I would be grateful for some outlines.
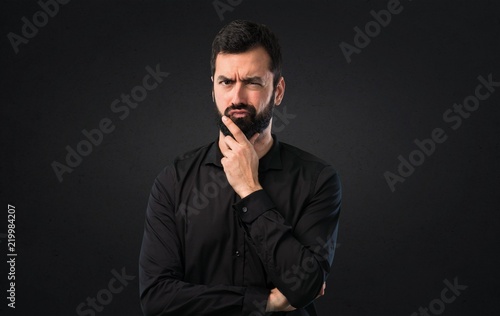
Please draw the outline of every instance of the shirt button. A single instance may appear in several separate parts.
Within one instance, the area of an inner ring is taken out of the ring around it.
[[[245,214],[248,210],[247,207],[243,207],[242,210]]]
[[[240,257],[240,253],[237,249],[237,251],[235,251],[235,255],[238,257]]]

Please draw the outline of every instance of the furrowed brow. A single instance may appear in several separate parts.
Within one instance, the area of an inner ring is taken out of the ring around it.
[[[223,75],[219,75],[217,78],[217,82],[223,81],[227,81],[234,82],[234,80],[230,78],[228,78]]]

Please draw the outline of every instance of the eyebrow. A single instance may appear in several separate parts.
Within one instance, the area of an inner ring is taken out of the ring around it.
[[[229,81],[233,81],[235,80],[226,77],[222,75],[220,75],[217,77],[217,81],[227,81],[225,80]]]
[[[245,78],[242,80],[244,83],[255,82],[262,84],[264,83],[264,79],[263,81],[262,77],[256,76],[252,76],[254,77],[249,77]],[[233,82],[235,82],[235,80],[227,77],[223,75],[219,75],[217,78],[217,81],[223,81],[227,80]]]

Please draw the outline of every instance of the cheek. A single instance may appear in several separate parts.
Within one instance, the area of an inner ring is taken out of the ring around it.
[[[253,104],[258,104],[260,109],[267,107],[267,106],[271,100],[272,94],[272,92],[263,92],[256,96],[255,103]]]
[[[221,101],[219,100],[220,101],[216,101],[216,106],[220,114],[224,114],[225,111],[227,107],[225,105],[221,105]]]
[[[220,88],[215,88],[214,91],[215,95],[215,99],[217,100],[219,104],[225,105],[230,98],[231,97],[230,93],[226,93],[228,92]]]
[[[270,96],[270,95],[268,92],[264,91],[252,91],[248,93],[248,98],[251,104],[256,105],[258,105],[267,104],[269,100]]]

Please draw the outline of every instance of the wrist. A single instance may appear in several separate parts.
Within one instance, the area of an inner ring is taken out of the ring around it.
[[[255,185],[257,186],[250,187],[243,191],[239,193],[240,198],[242,199],[255,192],[261,190],[263,190],[263,187],[259,184]]]

